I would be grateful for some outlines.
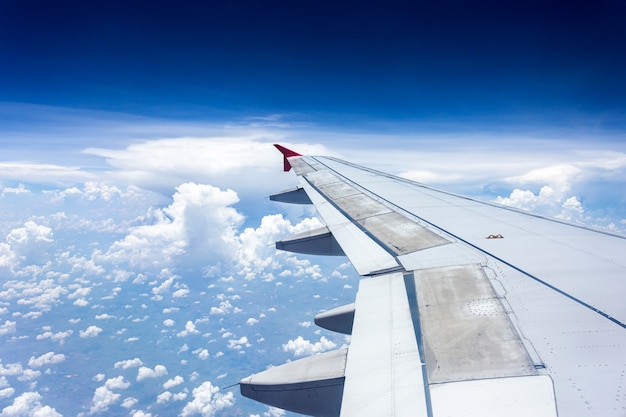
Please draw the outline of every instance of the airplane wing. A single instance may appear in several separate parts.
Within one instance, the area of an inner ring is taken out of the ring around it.
[[[346,255],[361,277],[355,303],[321,313],[314,320],[321,327],[351,335],[350,347],[291,362],[242,379],[239,387],[244,396],[294,412],[317,416],[534,416],[626,416],[626,237],[450,193],[334,158],[305,156],[276,144],[284,157],[284,171],[295,170],[299,186],[271,197],[275,201],[314,204],[326,227],[277,242],[277,248],[300,253]]]

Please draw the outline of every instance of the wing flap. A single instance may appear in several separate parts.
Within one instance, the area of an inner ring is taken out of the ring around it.
[[[422,366],[402,274],[394,273],[361,280],[355,304],[355,314],[351,342],[346,363],[346,380],[341,410],[341,417],[361,416],[366,417],[375,417],[387,415],[404,416],[428,416],[429,403]]]
[[[558,415],[555,405],[555,398],[551,379],[547,376],[541,376],[491,379],[440,384],[431,386],[431,391],[434,416],[461,417],[477,417],[496,416],[519,417],[554,417]]]

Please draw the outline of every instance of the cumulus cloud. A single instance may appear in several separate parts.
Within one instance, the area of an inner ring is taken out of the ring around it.
[[[17,304],[22,305],[33,306],[39,310],[44,311],[49,311],[55,305],[59,304],[61,295],[67,293],[67,290],[60,285],[51,278],[47,278],[37,281],[31,281],[13,280],[7,281],[3,286],[8,290],[0,292],[0,299],[17,299]]]
[[[197,354],[197,355],[199,359],[204,360],[208,359],[210,356],[210,354],[208,350],[206,349],[199,349],[195,351],[192,353]]]
[[[87,297],[91,291],[92,289],[88,287],[79,287],[75,289],[73,293],[68,295],[68,299],[83,298]]]
[[[130,382],[126,381],[123,376],[119,376],[114,378],[109,379],[106,381],[104,386],[108,389],[113,390],[117,389],[120,390],[126,389],[130,386]]]
[[[46,405],[42,405],[42,398],[40,394],[36,392],[25,392],[14,399],[12,404],[4,408],[0,414],[0,416],[10,416],[19,417],[23,416],[44,417],[62,417],[62,415],[56,411],[56,409]]]
[[[16,332],[16,322],[7,320],[3,323],[5,324],[0,325],[0,336],[5,336],[3,335],[11,334]]]
[[[173,395],[171,392],[167,391],[165,391],[157,396],[157,403],[160,404],[165,403],[170,401]]]
[[[35,264],[40,264],[45,262],[48,258],[48,249],[54,242],[52,230],[50,227],[40,225],[32,221],[27,221],[24,225],[24,227],[11,230],[6,237],[6,242],[24,265]]]
[[[36,379],[41,376],[41,372],[36,370],[28,369],[24,369],[22,373],[17,379],[20,381],[33,381]],[[35,385],[31,385],[32,388]]]
[[[129,409],[134,407],[138,402],[138,399],[131,397],[126,397],[120,405],[125,408]]]
[[[66,358],[64,354],[57,354],[53,352],[48,352],[38,357],[31,356],[28,362],[28,366],[35,368],[41,367],[49,365],[56,364],[64,362]]]
[[[90,414],[96,414],[104,412],[108,410],[110,406],[117,403],[122,395],[114,390],[124,390],[130,387],[130,383],[126,381],[121,375],[107,380],[104,385],[96,388],[92,401],[92,404],[89,411]]]
[[[152,213],[153,223],[136,227],[123,239],[116,242],[104,253],[98,254],[98,259],[102,262],[128,262],[132,265],[161,268],[170,265],[174,258],[178,258],[179,262],[196,264],[200,261],[203,265],[210,262],[207,256],[226,256],[235,249],[236,228],[243,222],[243,216],[230,206],[238,201],[237,194],[231,190],[223,191],[213,186],[193,183],[186,183],[177,187],[171,204],[163,209],[154,209]]]
[[[569,221],[573,221],[582,222],[584,219],[584,210],[581,202],[574,196],[567,199],[562,205],[562,211],[556,217]]]
[[[302,356],[308,356],[326,351],[335,348],[336,344],[322,336],[319,341],[314,343],[305,339],[301,336],[299,336],[294,340],[290,340],[285,344],[282,345],[283,351],[292,353],[295,357]]]
[[[228,347],[229,349],[238,350],[242,349],[244,347],[250,347],[251,345],[248,341],[248,337],[244,336],[238,339],[232,339],[228,341]]]
[[[185,405],[180,415],[184,417],[199,415],[203,417],[213,417],[218,412],[234,405],[234,396],[232,392],[228,392],[223,394],[219,392],[221,390],[217,387],[212,385],[211,382],[207,381],[192,391],[193,396],[193,400]]]
[[[20,362],[10,363],[6,365],[3,365],[0,361],[0,375],[3,376],[14,376],[22,374],[24,370],[21,363]]]
[[[139,368],[136,380],[139,381],[149,378],[155,378],[167,375],[167,370],[165,366],[161,365],[156,365],[154,369],[143,366]]]
[[[318,218],[307,218],[294,225],[280,213],[263,217],[259,228],[247,228],[238,236],[239,244],[236,259],[240,273],[248,279],[253,279],[259,275],[263,275],[263,278],[269,278],[272,270],[279,270],[285,261],[296,268],[296,274],[303,273],[310,264],[307,260],[302,263],[291,262],[296,259],[292,257],[280,257],[274,248],[274,242],[283,237],[322,227],[323,223]],[[315,270],[309,270],[305,272],[315,274]]]
[[[554,164],[547,164],[518,175],[505,178],[504,183],[516,186],[509,196],[498,196],[496,201],[503,204],[566,220],[602,227],[609,227],[613,225],[609,219],[604,219],[606,206],[617,203],[609,203],[610,196],[609,187],[613,189],[621,189],[624,185],[624,175],[626,171],[626,154],[606,151],[580,150],[566,162]],[[591,215],[592,207],[601,205],[601,209],[595,209],[600,217],[594,219]],[[589,197],[586,202],[591,207],[584,207],[580,195],[585,195]],[[599,183],[608,184],[605,191],[597,191]]]
[[[214,306],[210,308],[209,314],[214,315],[224,315],[229,313],[233,310],[233,306],[230,302],[229,300],[224,300],[219,303],[219,306]]]
[[[174,378],[170,379],[163,384],[163,388],[167,390],[174,387],[184,383],[184,379],[181,375],[176,375]]]
[[[11,387],[3,387],[5,388],[0,388],[0,399],[3,399],[12,397],[15,393],[15,389]]]
[[[64,339],[65,339],[73,334],[73,330],[62,331],[54,333],[52,331],[48,330],[43,333],[36,336],[36,340],[40,340],[49,339],[63,343]]]
[[[103,330],[102,328],[95,326],[92,325],[83,331],[80,331],[79,334],[81,338],[90,338],[97,337]]]
[[[112,186],[102,183],[92,181],[88,181],[84,183],[83,199],[84,198],[90,201],[93,201],[97,199],[101,199],[105,201],[109,201],[115,197],[123,195],[122,191],[116,186]]]
[[[142,366],[143,362],[139,358],[135,358],[133,359],[125,360],[116,362],[113,366],[117,369],[121,369],[125,370],[130,368]]]
[[[189,335],[201,334],[200,333],[200,331],[196,329],[196,328],[195,324],[191,321],[187,321],[185,326],[185,330],[182,331],[177,334],[178,337],[185,337]]]
[[[190,267],[212,265],[214,269],[224,265],[234,265],[233,271],[250,279],[260,276],[264,279],[273,280],[273,271],[283,271],[282,265],[285,261],[292,266],[296,275],[310,275],[316,278],[322,277],[318,267],[305,260],[300,260],[287,254],[278,254],[272,244],[279,238],[321,226],[321,222],[316,218],[308,218],[295,225],[281,215],[264,216],[258,228],[248,228],[239,232],[244,217],[231,206],[240,200],[233,190],[222,190],[207,184],[185,183],[177,187],[171,204],[163,208],[151,208],[148,223],[130,229],[126,236],[109,246],[107,250],[94,252],[93,261],[99,264],[128,263],[132,266],[160,270],[174,266]],[[176,277],[169,276],[151,290],[157,299],[161,299],[175,286],[172,297],[176,298],[190,295],[188,287],[182,284],[174,285]],[[213,308],[212,314],[223,314],[224,306]]]
[[[181,288],[177,290],[172,293],[172,297],[176,298],[180,298],[185,297],[189,294],[189,289],[185,287],[186,288]]]
[[[516,189],[512,191],[509,197],[504,197],[498,196],[496,202],[506,205],[530,211],[536,210],[540,208],[549,208],[558,206],[562,196],[551,187],[546,185],[541,188],[538,194],[536,194],[529,190],[524,190]]]

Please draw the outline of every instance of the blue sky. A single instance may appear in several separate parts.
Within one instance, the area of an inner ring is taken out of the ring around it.
[[[240,398],[236,389],[219,389],[266,367],[347,344],[346,338],[312,326],[315,313],[353,301],[359,280],[345,259],[295,256],[273,250],[274,240],[321,225],[312,209],[275,204],[266,195],[295,185],[294,175],[282,173],[282,157],[270,144],[280,142],[303,153],[331,155],[450,190],[617,232],[626,231],[626,54],[626,5],[621,2],[426,3],[206,2],[5,1],[0,3],[0,394],[0,416],[182,415],[275,417],[288,414]]]
[[[487,126],[502,118],[524,122],[531,116],[544,123],[569,124],[590,118],[600,123],[622,125],[626,85],[624,80],[625,6],[619,1],[581,2],[455,2],[340,2],[185,2],[176,5],[164,1],[115,3],[100,1],[21,2],[9,1],[0,5],[0,52],[3,56],[1,88],[3,100],[189,119],[223,118],[243,114],[303,113],[341,124],[343,116],[379,120],[416,120],[483,119]]]

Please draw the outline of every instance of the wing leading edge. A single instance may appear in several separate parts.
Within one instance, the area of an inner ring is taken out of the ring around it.
[[[294,169],[300,185],[273,200],[314,204],[327,227],[277,243],[277,248],[304,253],[345,254],[362,277],[355,303],[319,314],[315,322],[326,328],[352,334],[349,348],[292,362],[246,378],[241,383],[242,394],[268,404],[306,414],[324,416],[488,416],[515,415],[552,416],[626,416],[626,355],[626,238],[450,193],[333,158],[304,156],[276,144],[283,155],[285,170]]]

